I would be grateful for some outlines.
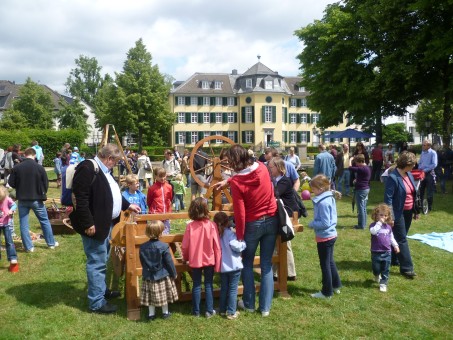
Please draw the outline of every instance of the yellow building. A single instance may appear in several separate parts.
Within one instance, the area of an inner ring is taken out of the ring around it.
[[[312,112],[306,107],[309,94],[304,88],[299,86],[301,77],[285,77],[270,69],[259,61],[242,74],[238,74],[237,70],[233,70],[231,74],[219,73],[196,73],[187,80],[174,83],[174,87],[170,94],[170,102],[172,111],[176,114],[176,121],[173,127],[172,140],[172,145],[193,145],[199,140],[211,135],[222,135],[231,139],[237,143],[253,145],[255,149],[261,149],[269,145],[285,147],[301,145],[317,145],[321,138],[321,131],[315,126],[319,119],[319,113]],[[342,130],[344,126],[339,126],[334,130]],[[215,142],[221,144],[221,139]],[[328,134],[328,130],[323,133]],[[329,142],[338,142],[333,140]]]

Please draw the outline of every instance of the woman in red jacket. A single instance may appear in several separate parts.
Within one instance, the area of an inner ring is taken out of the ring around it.
[[[263,316],[268,316],[271,306],[274,288],[271,262],[277,235],[277,207],[273,187],[268,170],[265,165],[260,162],[254,162],[250,157],[246,149],[239,145],[235,145],[229,149],[227,154],[229,165],[236,174],[229,179],[233,201],[237,239],[246,241],[246,248],[243,252],[243,263],[244,267],[242,273],[244,289],[243,300],[239,302],[239,307],[251,312],[255,311],[255,287],[253,269],[253,263],[258,244],[260,248],[261,285],[259,296],[259,310]]]
[[[172,211],[173,190],[171,185],[166,181],[166,172],[164,168],[160,167],[156,167],[154,170],[155,183],[148,189],[147,198],[147,204],[149,208],[149,213],[152,214],[171,213]],[[168,220],[163,220],[165,227],[163,234],[170,234],[170,220],[166,219]]]

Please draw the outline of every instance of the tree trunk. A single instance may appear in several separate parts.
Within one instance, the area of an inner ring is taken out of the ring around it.
[[[450,75],[450,71],[451,69],[449,60],[446,61],[444,68],[443,90],[444,95],[443,110],[443,117],[442,136],[442,140],[444,148],[446,147],[450,147],[451,141],[451,135],[452,115],[451,90],[449,89]]]
[[[383,139],[382,116],[380,109],[379,110],[377,113],[375,128],[376,142],[377,144],[382,143]]]
[[[141,154],[142,148],[142,140],[143,132],[139,127],[138,132],[138,153]]]

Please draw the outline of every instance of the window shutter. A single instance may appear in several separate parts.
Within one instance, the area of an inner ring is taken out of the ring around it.
[[[255,112],[254,108],[255,110],[254,106],[250,107],[252,108],[252,121],[254,124],[255,120]]]
[[[306,115],[307,117],[307,123],[311,123],[311,115],[307,113]]]
[[[253,131],[251,131],[251,142],[254,143],[255,143],[255,132]]]
[[[233,113],[234,117],[234,123],[237,123],[238,121],[237,112],[235,112]]]
[[[244,123],[246,122],[245,115],[245,107],[242,107],[241,122]]]
[[[237,106],[237,97],[235,97],[234,100],[234,106]]]
[[[296,105],[297,107],[301,107],[301,99],[297,99],[296,101]]]
[[[189,112],[185,112],[185,123],[190,123],[191,121],[191,113]]]
[[[179,142],[179,137],[178,139],[179,133],[180,132],[175,132],[175,138],[174,145],[178,144]]]
[[[237,143],[238,143],[238,131],[234,131],[234,142]]]
[[[301,134],[303,133],[299,131],[296,133],[296,137],[297,143],[301,143],[302,138]]]
[[[228,102],[227,103],[228,99],[227,97],[222,97],[222,104],[223,106],[227,106]]]
[[[265,123],[265,109],[263,105],[262,110],[262,123]]]
[[[307,139],[307,143],[311,142],[310,141],[310,132],[308,131],[306,131]]]
[[[228,131],[223,131],[222,134],[224,137],[228,137]]]
[[[296,114],[296,123],[298,124],[302,122],[302,114]]]
[[[185,105],[190,105],[191,103],[191,98],[189,97],[185,97]]]
[[[190,144],[191,142],[191,132],[186,132],[186,138],[185,140],[187,144]]]
[[[211,123],[215,123],[216,121],[216,114],[215,112],[211,112],[210,115],[210,121]]]
[[[216,135],[216,131],[211,131],[210,134],[211,136]]]
[[[287,123],[288,119],[288,110],[285,106],[283,109],[283,122],[286,123]]]
[[[198,131],[198,138],[197,142],[204,138],[204,133],[200,131],[199,133]]]
[[[284,142],[287,143],[288,141],[288,133],[289,132],[285,131],[283,133]]]
[[[198,112],[198,123],[203,123],[203,112]]]
[[[275,123],[276,123],[276,108],[274,105],[272,108],[272,122]]]
[[[222,121],[223,123],[227,123],[228,121],[227,113],[225,112],[223,112],[222,115]]]
[[[242,131],[242,138],[241,142],[244,144],[246,140],[246,132],[244,131]]]
[[[203,97],[197,97],[198,101],[198,106],[202,106],[203,104]]]
[[[210,97],[210,105],[213,106],[215,105],[215,101],[216,101],[215,97]]]

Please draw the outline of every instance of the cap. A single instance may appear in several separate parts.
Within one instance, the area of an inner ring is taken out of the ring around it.
[[[79,150],[77,146],[76,145],[73,149],[74,151],[78,151]]]

